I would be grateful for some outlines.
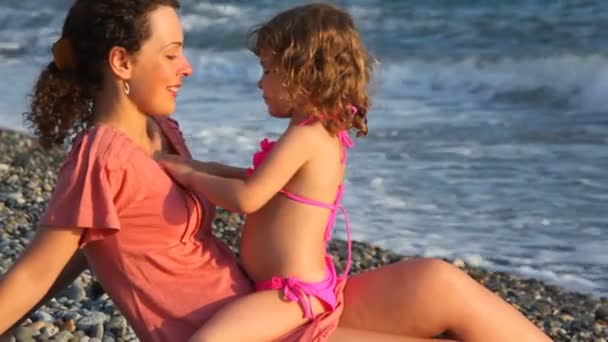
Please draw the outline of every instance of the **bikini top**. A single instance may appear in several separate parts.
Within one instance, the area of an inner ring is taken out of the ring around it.
[[[343,213],[346,225],[347,243],[348,253],[346,265],[344,272],[344,277],[348,274],[351,264],[351,251],[352,247],[350,223],[347,212],[341,203],[344,192],[344,185],[342,182],[338,187],[335,199],[333,203],[326,203],[295,194],[284,189],[280,190],[281,193],[290,199],[303,204],[329,209],[330,213],[324,236],[324,241],[327,242],[331,239],[332,231],[335,224],[336,218],[339,211]],[[266,138],[260,141],[260,150],[255,153],[253,157],[253,166],[247,169],[247,175],[250,176],[261,164],[277,142]],[[346,163],[347,155],[347,149],[352,147],[354,144],[347,131],[342,131],[338,133],[338,138],[342,146],[341,159],[342,164]],[[303,126],[311,122],[311,119],[308,119],[298,125]]]

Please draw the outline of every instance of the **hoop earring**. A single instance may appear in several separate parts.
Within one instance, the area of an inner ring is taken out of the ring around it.
[[[129,95],[130,93],[130,87],[128,82],[126,80],[124,83],[123,90],[126,95]]]

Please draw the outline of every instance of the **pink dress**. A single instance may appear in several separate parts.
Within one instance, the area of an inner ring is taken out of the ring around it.
[[[142,341],[185,341],[223,305],[254,290],[251,282],[238,266],[235,256],[224,243],[210,233],[215,210],[214,205],[201,196],[189,192],[177,185],[154,160],[149,157],[123,133],[109,125],[97,125],[76,138],[59,174],[55,191],[41,220],[41,225],[52,227],[79,227],[84,229],[81,241],[81,247],[95,275]],[[342,280],[336,287],[338,302],[335,310],[319,316],[311,323],[297,329],[284,338],[285,341],[322,341],[336,328],[342,309],[342,289],[346,281]],[[175,150],[183,156],[191,157],[175,121],[169,118],[156,118],[158,123]]]

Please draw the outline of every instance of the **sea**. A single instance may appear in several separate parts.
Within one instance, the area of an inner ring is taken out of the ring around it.
[[[608,297],[608,28],[608,0],[425,0],[344,0],[333,2],[349,11],[356,21],[366,47],[376,60],[370,89],[369,136],[355,140],[356,145],[349,156],[344,203],[350,214],[354,238],[408,255],[460,259],[473,265],[539,279],[571,290]],[[180,13],[185,34],[186,54],[194,67],[194,75],[187,80],[179,95],[176,114],[195,157],[247,167],[261,137],[278,137],[287,122],[269,117],[256,82],[262,73],[257,58],[246,49],[245,36],[249,29],[285,9],[306,1],[235,0],[219,1],[182,0]],[[70,0],[0,0],[0,126],[30,132],[21,115],[27,108],[29,95],[41,67],[51,61],[50,46],[59,36]],[[344,220],[340,219],[333,237],[345,238]]]

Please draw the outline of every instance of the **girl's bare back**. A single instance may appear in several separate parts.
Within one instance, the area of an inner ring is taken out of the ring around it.
[[[264,281],[274,276],[289,277],[296,277],[304,281],[314,282],[322,280],[325,275],[325,248],[324,235],[331,210],[296,202],[282,193],[278,193],[258,211],[247,215],[242,235],[240,247],[242,264],[249,275],[254,281]],[[301,143],[314,145],[315,154],[297,171],[284,188],[288,192],[324,203],[333,203],[339,187],[343,180],[345,166],[341,161],[342,147],[338,138],[329,134],[320,123],[313,123],[295,129],[313,130],[317,139]]]

